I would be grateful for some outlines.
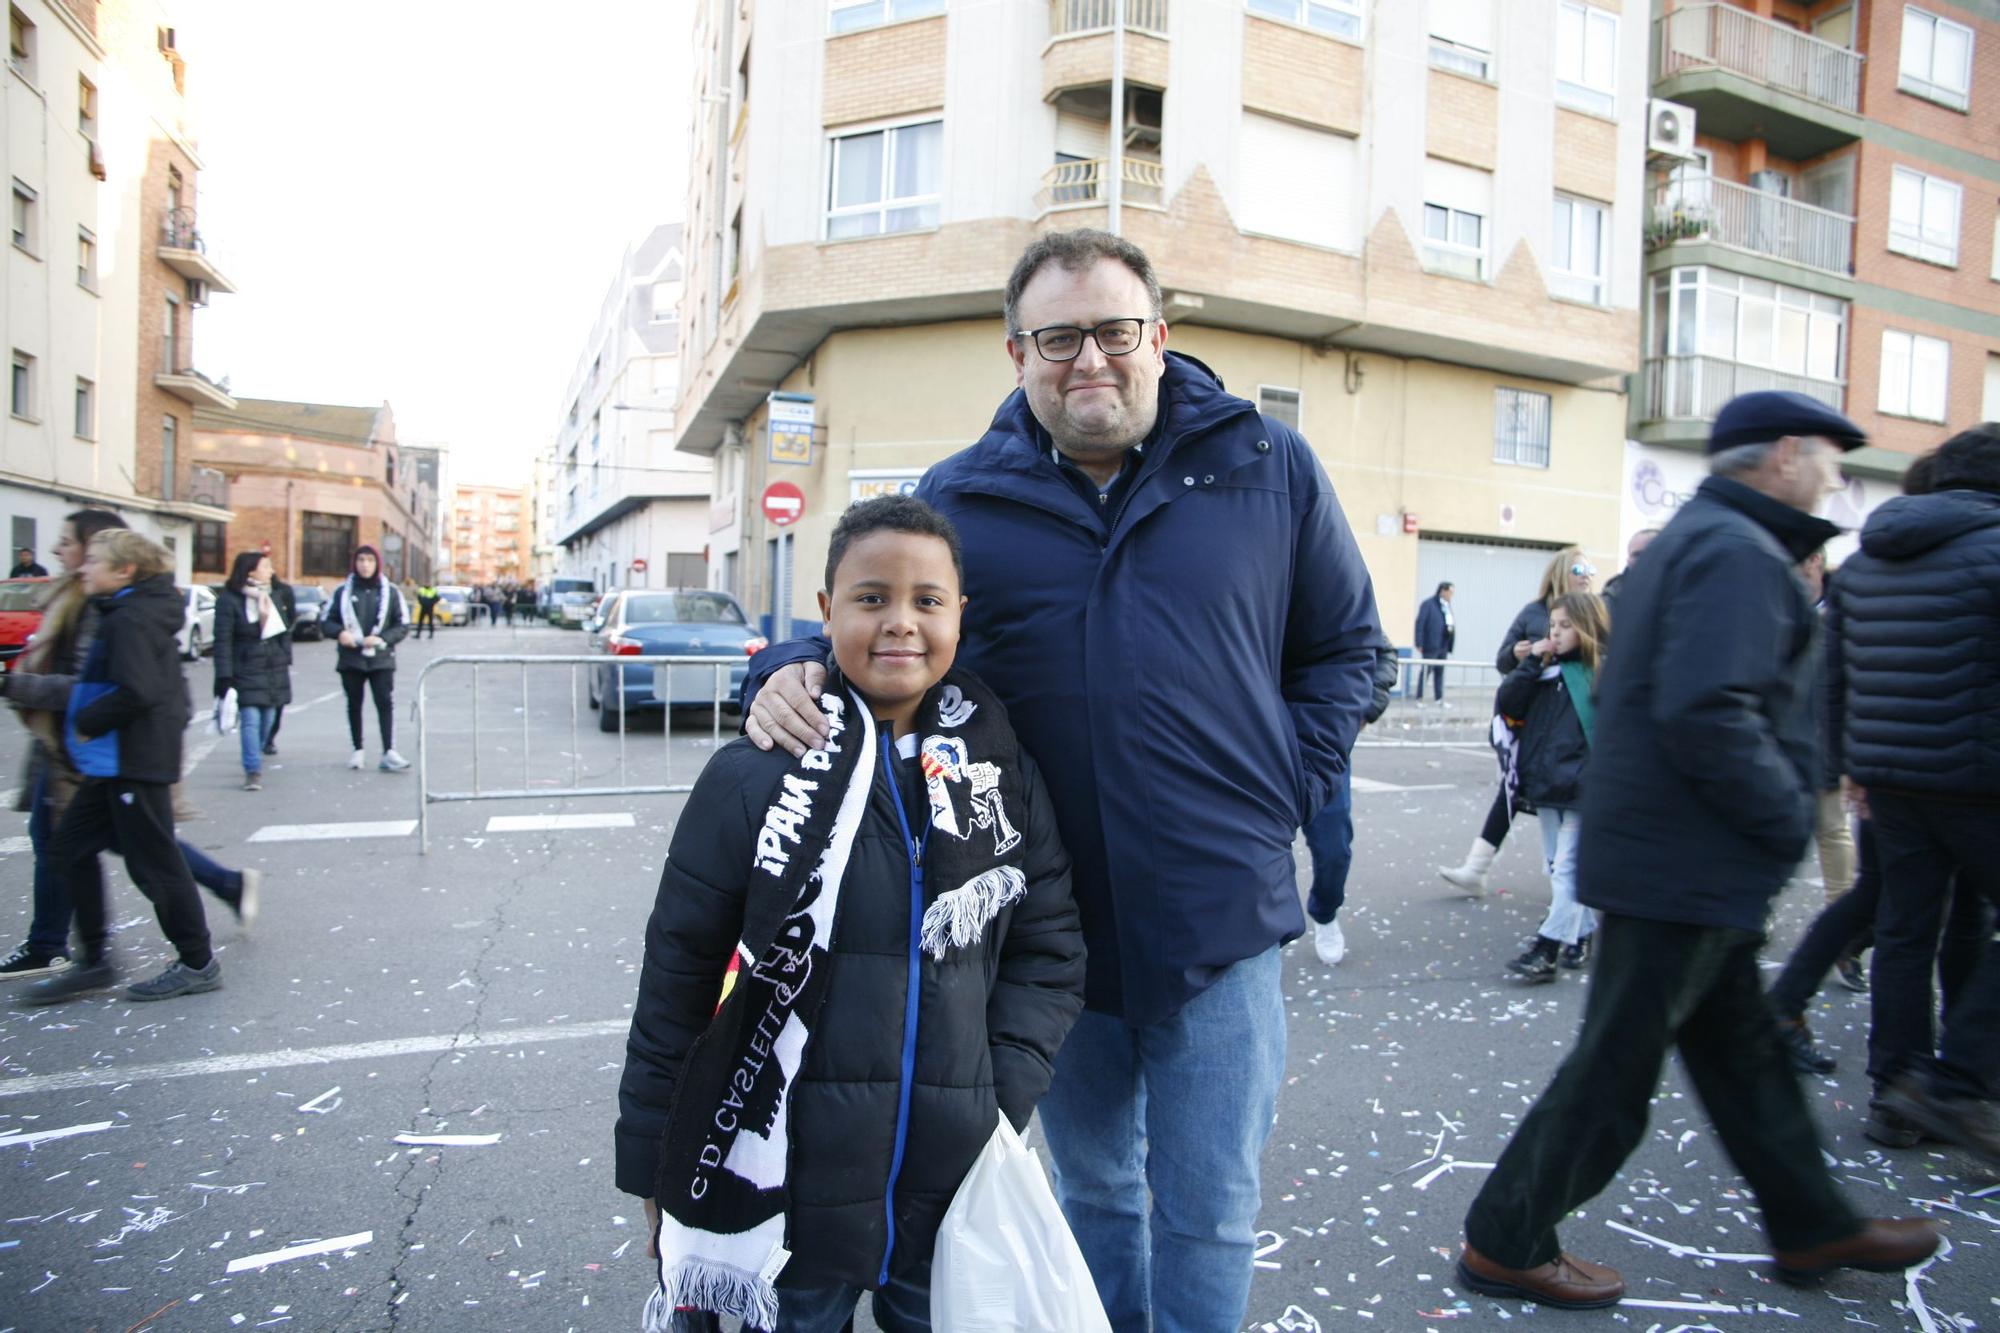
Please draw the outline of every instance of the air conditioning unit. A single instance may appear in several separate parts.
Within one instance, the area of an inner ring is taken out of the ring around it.
[[[209,302],[209,290],[205,280],[197,279],[186,279],[186,296],[189,303],[197,307],[205,307]]]
[[[1695,155],[1696,115],[1693,108],[1662,99],[1652,99],[1649,104],[1647,136],[1647,150],[1649,158],[1668,158],[1692,161]]]
[[[89,144],[88,154],[89,158],[89,169],[92,175],[99,181],[106,181],[108,172],[101,146],[93,139]]]

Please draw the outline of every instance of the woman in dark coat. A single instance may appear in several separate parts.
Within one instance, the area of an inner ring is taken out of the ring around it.
[[[214,689],[217,699],[234,688],[239,706],[239,733],[246,791],[261,791],[262,759],[277,713],[291,698],[288,639],[290,626],[272,595],[273,565],[269,556],[256,552],[240,552],[235,558],[229,578],[216,599],[214,633]]]
[[[408,635],[410,622],[407,607],[397,584],[381,574],[379,554],[373,546],[363,545],[356,552],[349,577],[334,589],[322,618],[323,625],[337,633],[338,648],[337,669],[345,691],[353,750],[348,767],[358,770],[364,766],[362,704],[364,692],[373,696],[383,748],[379,769],[389,772],[405,771],[411,765],[393,748],[393,690],[395,667],[394,646]]]

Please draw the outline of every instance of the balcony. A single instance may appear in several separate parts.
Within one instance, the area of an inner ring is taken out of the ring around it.
[[[1647,357],[1641,369],[1638,418],[1642,422],[1711,422],[1722,405],[1742,393],[1769,390],[1787,390],[1805,394],[1838,411],[1843,410],[1845,385],[1705,356]]]
[[[1061,209],[1106,206],[1112,169],[1108,159],[1083,159],[1058,163],[1045,172],[1043,186],[1036,196],[1037,212],[1044,214]],[[1160,208],[1163,204],[1164,171],[1161,163],[1127,156],[1123,161],[1123,204]]]
[[[1681,5],[1655,22],[1658,58],[1654,94],[1695,107],[1699,130],[1735,142],[1756,138],[1765,140],[1775,155],[1796,160],[1814,157],[1859,138],[1862,123],[1859,117],[1861,55],[1723,2]]]
[[[1052,36],[1070,36],[1111,29],[1114,23],[1116,0],[1050,0],[1050,31]],[[1145,32],[1164,37],[1168,32],[1168,0],[1125,0],[1125,23],[1128,30]]]
[[[1655,186],[1645,240],[1650,251],[1685,242],[1705,242],[1762,255],[1844,278],[1852,273],[1855,218],[1705,175],[1663,181]]]
[[[187,364],[190,357],[180,340],[170,336],[162,339],[162,370],[154,376],[153,382],[156,387],[195,406],[208,406],[227,411],[236,409],[237,403],[229,394],[227,380],[214,380]]]
[[[202,284],[207,292],[235,293],[236,289],[207,255],[204,241],[196,225],[193,210],[181,208],[169,211],[163,221],[161,241],[157,253],[160,260],[183,278]],[[197,300],[196,304],[205,304],[205,300]]]
[[[229,486],[226,474],[216,469],[198,465],[189,467],[186,500],[190,503],[209,506],[218,509],[227,509],[229,500]]]
[[[1052,100],[1067,90],[1110,83],[1113,75],[1115,0],[1050,0],[1050,39],[1043,52],[1043,99]],[[1156,89],[1167,88],[1171,64],[1168,39],[1169,0],[1124,0],[1124,76],[1130,84]]]

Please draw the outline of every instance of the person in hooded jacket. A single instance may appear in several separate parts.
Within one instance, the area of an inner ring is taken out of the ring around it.
[[[1312,879],[1306,905],[1307,917],[1313,922],[1314,950],[1320,961],[1330,967],[1339,965],[1347,953],[1347,942],[1336,916],[1345,903],[1347,881],[1351,870],[1353,831],[1351,778],[1343,777],[1333,800],[1302,829],[1312,864]],[[1372,725],[1380,719],[1389,707],[1390,695],[1401,674],[1401,658],[1394,649],[1385,648],[1378,651],[1370,705],[1364,716],[1364,725]]]
[[[1871,825],[1883,883],[1875,924],[1869,1064],[1878,1109],[1942,1141],[1962,1144],[2000,1165],[2000,956],[1989,946],[1947,1019],[1933,1056],[1930,982],[1945,905],[1955,876],[1959,893],[2000,907],[2000,634],[2000,423],[1988,423],[1951,438],[1929,458],[1929,494],[1900,496],[1880,506],[1864,524],[1859,551],[1844,564],[1828,619],[1834,666],[1845,686],[1831,705],[1835,764]]]
[[[1495,657],[1495,667],[1503,677],[1510,675],[1529,655],[1534,643],[1547,639],[1550,611],[1559,599],[1573,592],[1591,593],[1596,571],[1578,547],[1568,547],[1556,553],[1543,572],[1536,598],[1523,606],[1504,635]],[[1503,783],[1464,862],[1456,867],[1438,867],[1441,879],[1473,896],[1485,893],[1490,868],[1509,831],[1514,813],[1531,807],[1526,801],[1512,800]]]
[[[349,727],[353,748],[348,767],[359,771],[365,764],[363,717],[363,694],[372,694],[383,751],[378,767],[387,773],[407,770],[411,765],[394,748],[394,709],[395,645],[409,634],[410,622],[404,597],[395,583],[381,574],[379,554],[373,546],[362,545],[354,556],[350,575],[334,589],[323,616],[323,624],[336,628],[338,645],[337,669],[346,697]]]
[[[288,644],[290,627],[271,592],[273,575],[271,557],[257,552],[239,552],[216,603],[214,623],[214,692],[217,699],[234,688],[239,704],[239,738],[245,791],[261,791],[263,759],[278,709],[288,702],[291,696]]]
[[[1548,635],[1536,642],[1499,689],[1495,706],[1504,717],[1521,722],[1518,758],[1518,793],[1537,810],[1552,890],[1552,903],[1529,949],[1507,965],[1509,971],[1532,982],[1552,982],[1558,977],[1558,965],[1575,969],[1583,964],[1594,925],[1590,914],[1578,900],[1576,860],[1581,831],[1579,813],[1594,724],[1594,685],[1611,628],[1603,601],[1591,593],[1569,593],[1550,610]]]

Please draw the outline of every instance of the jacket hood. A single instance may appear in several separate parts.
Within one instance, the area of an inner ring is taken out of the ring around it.
[[[1868,554],[1885,559],[1910,559],[1981,529],[2000,526],[2000,495],[1968,490],[1951,490],[1916,496],[1898,496],[1884,503],[1866,520],[1860,544]]]
[[[109,597],[98,599],[102,613],[140,618],[155,628],[165,628],[169,634],[178,634],[185,620],[185,601],[170,574],[161,574],[136,581],[126,589]]]
[[[1227,392],[1219,376],[1199,359],[1177,352],[1167,352],[1160,382],[1165,417],[1159,437],[1170,449],[1173,441],[1255,408]],[[1004,400],[996,412],[984,442],[997,448],[993,461],[1012,467],[1045,455],[1049,442],[1047,433],[1033,413],[1023,390],[1018,388]]]

